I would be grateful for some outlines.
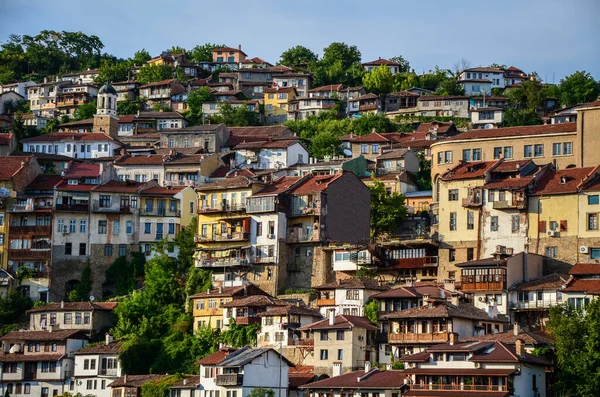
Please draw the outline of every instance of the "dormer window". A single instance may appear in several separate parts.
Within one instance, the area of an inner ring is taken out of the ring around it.
[[[69,179],[68,182],[69,185],[78,185],[78,180],[74,179]]]

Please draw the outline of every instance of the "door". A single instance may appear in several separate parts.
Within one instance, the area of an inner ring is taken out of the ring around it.
[[[36,379],[37,366],[37,362],[30,363],[26,362],[25,364],[24,371],[24,380],[32,380]]]

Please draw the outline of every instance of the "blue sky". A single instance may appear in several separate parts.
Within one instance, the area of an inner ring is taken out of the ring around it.
[[[516,66],[528,72],[537,71],[542,79],[558,83],[561,78],[578,70],[585,70],[600,80],[600,0],[553,0],[453,1],[431,0],[427,1],[379,0],[373,2],[350,0],[278,0],[180,0],[176,1],[140,0],[32,0],[28,1],[0,0],[0,41],[6,40],[11,33],[34,34],[44,29],[78,31],[98,35],[105,45],[105,51],[121,57],[130,57],[137,49],[146,48],[153,56],[174,45],[188,48],[207,42],[217,42],[236,47],[240,44],[248,56],[259,56],[275,64],[283,50],[301,44],[320,54],[325,46],[336,40],[359,47],[364,61],[403,55],[419,73],[436,67],[451,68],[460,58],[466,58],[474,66],[496,63]]]

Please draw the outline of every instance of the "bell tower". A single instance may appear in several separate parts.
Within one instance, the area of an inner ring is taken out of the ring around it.
[[[118,128],[117,105],[117,93],[113,86],[107,81],[106,84],[101,87],[98,92],[97,103],[97,110],[94,116],[93,131],[96,132],[101,132],[115,139],[118,139]]]

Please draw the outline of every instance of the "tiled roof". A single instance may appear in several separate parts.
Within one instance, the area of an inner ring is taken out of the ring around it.
[[[65,178],[69,179],[70,178],[85,178],[87,177],[92,178],[97,177],[101,174],[100,169],[100,164],[80,163],[72,163],[69,167],[67,172],[65,174]]]
[[[388,96],[399,97],[419,97],[420,95],[416,93],[415,93],[405,90],[401,91],[393,92],[389,94],[388,95]]]
[[[160,134],[166,134],[191,133],[202,133],[211,132],[215,131],[221,127],[224,127],[224,124],[206,124],[202,125],[191,126],[177,129],[162,130]]]
[[[263,91],[266,93],[277,93],[282,92],[286,93],[294,91],[295,92],[297,92],[296,88],[292,86],[288,87],[282,87],[272,88],[268,88]]]
[[[94,188],[99,185],[91,185],[81,184],[73,185],[69,184],[65,181],[64,181],[59,185],[57,186],[57,190],[60,191],[84,192],[88,192],[94,189]]]
[[[263,141],[256,141],[241,143],[235,146],[233,150],[248,149],[276,148],[287,148],[295,144],[299,143],[299,139],[287,139],[283,140]]]
[[[88,339],[80,330],[55,330],[51,332],[47,331],[17,331],[9,332],[0,338],[4,341],[62,341],[68,339]]]
[[[156,187],[152,187],[144,190],[139,194],[142,196],[164,196],[171,197],[182,191],[185,187],[162,187],[158,186]]]
[[[567,292],[584,292],[591,295],[600,295],[600,278],[589,279],[571,278],[567,283],[566,287],[560,291]]]
[[[267,293],[252,284],[245,286],[225,287],[218,289],[214,289],[209,292],[206,291],[192,295],[190,298],[197,298],[220,297],[232,297],[244,295],[268,295]]]
[[[258,182],[252,180],[244,176],[240,176],[232,178],[226,178],[222,180],[204,184],[196,188],[197,191],[206,191],[226,189],[230,189],[249,188],[253,184]]]
[[[289,303],[271,297],[266,295],[251,295],[253,296],[242,297],[244,298],[235,299],[220,306],[224,308],[243,307],[255,307],[278,306],[287,306]]]
[[[379,299],[404,298],[419,298],[425,295],[427,295],[433,298],[441,298],[443,289],[435,286],[421,286],[419,287],[401,287],[392,289],[372,295],[371,296],[372,299]],[[445,291],[443,295],[447,296],[452,293],[449,291]]]
[[[233,348],[223,348],[218,351],[207,356],[196,362],[196,364],[201,365],[215,365],[219,364],[224,361],[227,356],[232,353],[239,349]]]
[[[489,267],[506,266],[506,259],[484,258],[486,259],[481,259],[457,264],[454,266],[461,267]]]
[[[395,319],[418,318],[464,318],[474,320],[479,320],[494,321],[485,311],[470,304],[462,303],[456,306],[446,301],[434,301],[431,305],[427,304],[408,309],[382,315],[382,319]]]
[[[332,85],[327,85],[313,88],[307,91],[310,93],[321,92],[336,92],[342,89],[343,88],[343,84],[334,84]]]
[[[57,361],[61,359],[66,355],[58,353],[42,354],[18,354],[0,353],[0,362],[20,362],[43,361]]]
[[[60,127],[69,127],[84,126],[93,125],[94,119],[92,118],[88,118],[90,119],[86,119],[75,121],[71,121],[66,123],[60,124]]]
[[[511,190],[520,189],[524,188],[534,181],[533,176],[524,176],[526,177],[508,178],[497,181],[490,182],[485,184],[484,187],[486,189],[502,189]]]
[[[380,284],[375,280],[360,278],[356,278],[352,278],[344,279],[329,283],[313,287],[315,289],[359,289],[382,290],[386,290],[389,288],[378,285]]]
[[[567,282],[568,277],[555,273],[524,283],[516,284],[511,286],[510,290],[523,291],[534,291],[546,289],[554,289],[558,290]],[[600,265],[595,265],[598,267],[597,274],[600,274]]]
[[[258,316],[262,317],[277,316],[296,315],[311,316],[317,318],[321,318],[323,317],[319,311],[303,306],[299,306],[291,304],[287,304],[285,305],[268,307],[266,311],[258,314]]]
[[[137,193],[142,187],[146,185],[146,182],[121,181],[111,180],[101,185],[97,185],[93,190],[95,192],[114,192],[133,193]]]
[[[62,182],[63,178],[59,175],[47,175],[43,174],[37,176],[28,186],[27,184],[26,190],[52,190],[56,186],[57,186]]]
[[[349,329],[355,327],[360,328],[364,328],[368,330],[375,330],[378,328],[370,323],[368,319],[364,317],[349,315],[339,315],[335,317],[334,325],[329,324],[329,319],[320,320],[314,323],[303,326],[298,330],[308,331],[326,329]]]
[[[499,160],[483,162],[462,162],[458,165],[446,173],[442,176],[442,180],[447,181],[468,179],[481,178],[496,165],[503,160],[501,159]]]
[[[394,66],[400,66],[400,64],[399,63],[388,60],[386,59],[380,58],[377,60],[364,63],[363,62],[363,66],[377,66],[381,65]]]
[[[122,341],[114,341],[108,344],[104,342],[100,342],[95,344],[91,344],[81,349],[74,352],[75,355],[90,354],[119,354],[122,349]]]
[[[290,189],[297,183],[303,179],[307,179],[308,178],[299,177],[283,176],[274,180],[270,183],[266,185],[264,189],[257,193],[252,196],[255,197],[260,196],[277,195],[285,192]]]
[[[426,123],[421,123],[415,132],[422,133],[427,133],[432,129],[434,129],[437,125],[437,133],[442,133],[442,134],[447,132],[454,126],[454,122],[440,122],[434,121],[436,122]],[[419,94],[414,94],[417,95]]]
[[[424,95],[419,97],[418,101],[422,102],[423,101],[435,101],[454,100],[467,100],[470,98],[467,96],[453,96],[433,95]]]
[[[400,136],[396,133],[384,133],[372,132],[370,134],[358,137],[352,141],[358,143],[387,143],[393,141]]]
[[[143,384],[153,381],[157,381],[169,375],[153,374],[146,375],[125,375],[120,377],[110,384],[111,389],[125,387],[142,387]]]
[[[152,82],[147,84],[142,85],[138,88],[143,88],[157,86],[165,85],[169,85],[175,81],[174,79],[169,79],[160,81],[156,82]]]
[[[220,47],[212,50],[212,52],[239,52],[244,54],[245,55],[246,55],[241,49],[229,47]]]
[[[125,166],[156,165],[162,165],[163,163],[164,156],[159,154],[151,154],[147,155],[138,155],[134,156],[128,155],[122,156],[116,159],[115,162],[116,165]]]
[[[103,133],[74,133],[58,132],[45,135],[23,139],[22,142],[45,142],[68,141],[113,141],[118,144],[120,144],[109,136]]]
[[[342,388],[350,390],[385,389],[397,389],[404,385],[405,372],[397,370],[383,371],[378,369],[374,369],[365,375],[365,370],[356,371],[307,384],[301,387],[309,389],[323,389]]]
[[[554,344],[554,342],[549,335],[542,332],[533,332],[524,330],[520,330],[516,336],[512,330],[500,333],[494,333],[480,336],[476,336],[460,339],[459,343],[466,342],[483,342],[498,341],[510,345],[514,345],[517,339],[520,339],[524,341],[526,345],[549,345]]]
[[[3,133],[1,134],[0,135],[0,145],[9,145],[11,141],[14,136],[12,133]]]
[[[244,127],[228,127],[230,134],[241,137],[252,136],[258,136],[262,137],[269,136],[275,137],[276,136],[286,136],[293,135],[293,132],[288,127],[281,125],[276,126],[266,126]]]
[[[472,67],[474,68],[469,68],[464,70],[463,72],[468,72],[497,73],[504,73],[504,69],[495,67]]]
[[[584,168],[575,168],[555,170],[550,170],[540,177],[532,189],[530,194],[535,196],[540,195],[548,195],[561,194],[576,193],[581,183],[594,169],[593,167],[586,167]]]
[[[294,367],[289,367],[289,385],[290,389],[296,389],[311,382],[315,379],[314,366],[305,366],[297,365]]]
[[[31,160],[31,156],[10,156],[2,158],[2,165],[0,168],[0,180],[6,181],[10,180],[22,169],[23,165]]]
[[[199,387],[200,385],[200,376],[198,375],[192,375],[194,376],[189,376],[175,383],[171,386],[171,388],[180,389],[185,389],[190,388],[195,389]]]
[[[570,133],[575,133],[577,129],[576,123],[564,123],[560,124],[508,127],[503,128],[485,129],[470,130],[457,135],[448,139],[448,141],[462,140],[495,138],[527,136],[547,134]]]
[[[27,313],[48,312],[75,311],[92,311],[96,310],[103,311],[111,311],[117,306],[117,302],[104,302],[100,303],[86,302],[64,302],[60,303],[51,303],[34,308],[27,311]]]
[[[305,182],[301,184],[297,187],[293,189],[291,193],[298,196],[311,194],[322,191],[326,190],[330,183],[332,183],[343,175],[343,173],[332,175],[322,175],[314,176],[310,178]]]
[[[377,157],[376,160],[393,159],[402,158],[408,151],[409,150],[404,148],[402,149],[398,149],[385,152]]]
[[[583,275],[600,275],[600,264],[594,263],[577,263],[570,269],[569,274],[572,275],[582,276]]]

